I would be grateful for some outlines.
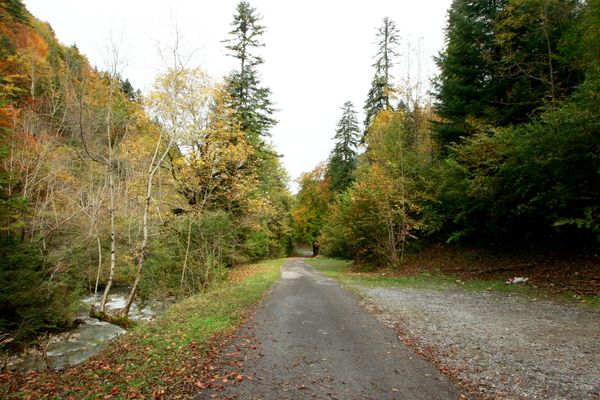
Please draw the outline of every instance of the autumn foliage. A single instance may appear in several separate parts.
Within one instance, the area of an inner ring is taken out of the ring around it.
[[[206,289],[226,275],[227,270],[244,261],[284,255],[289,251],[289,218],[290,196],[278,158],[264,156],[241,127],[225,84],[208,76],[201,68],[174,65],[158,77],[151,91],[145,97],[118,73],[118,56],[101,70],[92,67],[75,46],[65,47],[57,41],[50,26],[31,16],[19,0],[0,2],[0,175],[0,333],[8,346],[18,347],[44,332],[67,328],[76,314],[80,293],[108,293],[112,285],[131,286],[130,300],[173,296],[184,297]],[[122,312],[126,318],[130,304]]]

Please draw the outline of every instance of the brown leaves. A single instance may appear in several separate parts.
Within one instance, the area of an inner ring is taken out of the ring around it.
[[[106,400],[109,399],[110,399],[114,396],[118,395],[119,391],[119,389],[115,387],[113,387],[110,393],[102,397]]]

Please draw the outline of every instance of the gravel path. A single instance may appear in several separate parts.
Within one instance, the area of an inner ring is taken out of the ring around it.
[[[438,367],[448,372],[479,397],[498,399],[600,399],[600,309],[580,307],[491,292],[443,291],[397,287],[390,288],[353,286],[362,295],[364,305],[388,325],[394,327],[406,343],[437,363]]]

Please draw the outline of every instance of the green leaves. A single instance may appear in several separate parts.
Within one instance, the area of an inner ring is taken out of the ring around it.
[[[295,203],[292,209],[292,216],[294,220],[294,234],[297,239],[308,244],[313,244],[318,240],[327,215],[330,193],[329,188],[330,182],[326,175],[326,164],[319,164],[315,169],[309,172],[302,174],[299,180],[300,189]]]
[[[335,144],[330,156],[328,164],[327,176],[331,179],[331,185],[330,190],[334,193],[340,193],[350,186],[353,180],[353,173],[356,167],[357,147],[360,141],[359,137],[360,133],[357,120],[356,112],[352,103],[348,100],[342,108],[343,112],[342,116],[338,122],[338,127],[334,136]]]
[[[234,29],[229,33],[230,38],[224,41],[227,49],[231,51],[230,55],[238,60],[240,64],[239,70],[232,72],[227,78],[227,87],[230,97],[230,106],[235,112],[241,128],[246,134],[248,139],[257,150],[261,150],[265,146],[261,138],[269,136],[269,129],[275,125],[277,121],[271,117],[275,111],[270,98],[271,94],[270,89],[261,85],[261,79],[256,67],[264,62],[262,58],[252,51],[265,45],[260,40],[266,28],[260,24],[261,17],[256,13],[256,9],[251,7],[247,2],[243,1],[238,4],[232,25]]]
[[[365,132],[367,131],[372,121],[380,111],[391,107],[391,100],[393,91],[392,82],[393,77],[391,71],[395,63],[395,59],[398,55],[396,48],[399,43],[399,34],[395,24],[390,18],[386,17],[383,20],[382,25],[377,32],[378,49],[373,66],[375,71],[364,107],[365,115]]]

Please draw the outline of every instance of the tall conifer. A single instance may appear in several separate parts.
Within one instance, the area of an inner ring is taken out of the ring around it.
[[[334,138],[336,141],[335,146],[330,155],[329,164],[327,175],[331,178],[331,184],[330,188],[332,192],[341,192],[350,186],[353,180],[353,173],[356,166],[357,147],[360,141],[357,114],[352,103],[348,100],[342,107],[343,113],[337,125],[337,129]]]
[[[247,1],[241,1],[237,6],[233,21],[231,25],[233,29],[229,33],[229,38],[225,40],[226,48],[230,51],[229,55],[239,60],[239,68],[231,73],[227,80],[232,106],[238,116],[242,130],[246,133],[249,140],[257,148],[263,148],[262,138],[269,135],[269,129],[275,125],[277,121],[271,117],[275,110],[270,99],[271,93],[270,89],[261,85],[261,79],[257,67],[265,61],[253,51],[264,46],[261,38],[265,31],[265,27],[260,22],[262,18],[257,13],[255,8],[251,7]]]
[[[395,58],[399,55],[396,49],[399,43],[399,34],[395,24],[390,18],[385,17],[381,26],[377,32],[377,41],[378,49],[373,66],[375,69],[375,73],[371,83],[371,87],[368,93],[367,99],[364,106],[365,116],[365,132],[373,119],[381,110],[391,108],[391,95],[393,91],[393,87],[391,82],[393,78],[391,71],[395,63]]]

